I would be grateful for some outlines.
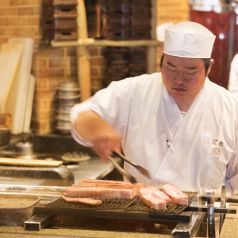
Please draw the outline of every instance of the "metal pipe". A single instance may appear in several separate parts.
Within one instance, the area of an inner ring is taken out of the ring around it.
[[[226,187],[223,185],[221,189],[221,196],[220,207],[222,208],[226,208]],[[225,217],[226,214],[222,214],[221,212],[220,216],[219,227],[219,233],[220,233],[222,228]]]
[[[213,192],[208,192],[207,195],[207,225],[208,237],[213,238],[217,237],[216,236],[215,227],[215,220],[214,203],[214,196]]]

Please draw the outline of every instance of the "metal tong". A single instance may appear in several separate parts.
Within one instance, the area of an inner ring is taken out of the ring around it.
[[[113,150],[112,156],[114,157],[118,157],[124,161],[125,161],[137,169],[140,173],[146,177],[146,178],[151,179],[151,175],[150,175],[149,171],[142,167],[143,166],[138,165],[131,161],[123,155],[121,153],[114,151]]]
[[[136,183],[137,181],[134,176],[133,176],[128,172],[121,167],[113,157],[109,156],[108,155],[108,160],[109,158],[116,169],[117,169],[119,173],[123,175],[128,181],[132,183]]]

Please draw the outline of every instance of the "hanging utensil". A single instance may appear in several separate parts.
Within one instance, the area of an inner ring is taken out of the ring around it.
[[[137,169],[140,173],[146,177],[146,178],[151,179],[151,175],[150,175],[149,171],[142,167],[143,166],[138,165],[131,161],[123,155],[121,153],[114,151],[113,150],[112,156],[114,157],[118,157],[124,161],[125,161]]]

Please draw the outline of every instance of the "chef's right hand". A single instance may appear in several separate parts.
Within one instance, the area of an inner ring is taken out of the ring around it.
[[[111,125],[100,117],[96,112],[92,111],[87,111],[79,114],[75,122],[75,127],[81,137],[92,144],[92,147],[94,151],[98,154],[100,158],[105,159],[107,159],[112,153],[114,151],[120,152],[121,150],[121,137],[118,131],[114,129]]]
[[[93,149],[99,157],[103,159],[107,159],[109,155],[110,156],[111,156],[113,151],[121,152],[121,138],[119,134],[112,128],[109,128],[105,131],[104,129],[104,133],[100,136],[92,141],[93,147]]]

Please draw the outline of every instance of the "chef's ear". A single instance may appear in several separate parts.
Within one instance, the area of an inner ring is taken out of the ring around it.
[[[214,59],[211,58],[208,66],[206,70],[206,75],[207,77],[210,72],[214,62]]]

